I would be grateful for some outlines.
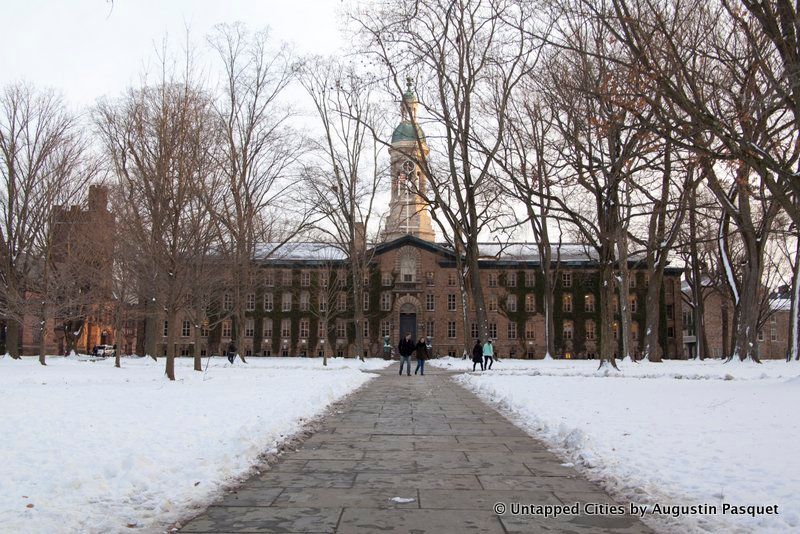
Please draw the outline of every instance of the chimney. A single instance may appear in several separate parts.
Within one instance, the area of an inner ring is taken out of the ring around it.
[[[365,250],[366,246],[366,236],[365,225],[361,222],[357,222],[354,229],[355,239],[355,243],[354,243],[356,250],[361,251]]]
[[[90,212],[107,211],[108,199],[108,189],[106,186],[98,185],[92,185],[89,187],[88,204],[88,208]]]

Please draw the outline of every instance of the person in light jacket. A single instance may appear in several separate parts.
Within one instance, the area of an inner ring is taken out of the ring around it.
[[[479,339],[477,339],[472,351],[473,371],[477,370],[476,369],[476,365],[480,365],[482,371],[484,370],[483,359],[483,350]]]
[[[483,351],[484,363],[483,361],[484,370],[491,369],[492,365],[494,361],[494,353],[493,346],[491,340],[487,340],[483,347]]]

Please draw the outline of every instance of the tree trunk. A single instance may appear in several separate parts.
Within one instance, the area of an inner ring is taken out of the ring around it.
[[[483,287],[478,266],[478,260],[479,254],[477,242],[473,242],[468,245],[468,249],[466,257],[466,267],[469,277],[469,284],[476,311],[476,320],[478,328],[478,335],[483,343],[489,338],[488,331],[488,319],[483,291]]]
[[[175,379],[175,357],[177,334],[177,311],[173,310],[169,310],[167,317],[168,324],[167,333],[167,346],[166,367],[165,371],[168,379],[174,381]]]
[[[798,330],[798,323],[799,313],[798,306],[800,303],[800,237],[796,237],[796,244],[795,261],[793,267],[793,271],[791,289],[791,300],[789,322],[789,343],[787,355],[787,361],[796,360],[800,360],[800,336]]]
[[[600,362],[600,366],[607,362],[616,369],[615,355],[618,344],[613,334],[613,326],[615,311],[613,302],[614,290],[614,267],[608,247],[601,247],[601,252],[599,272],[600,320],[600,349],[599,354]]]
[[[695,189],[690,196],[690,203],[688,211],[689,215],[689,228],[691,275],[692,281],[693,319],[696,341],[696,351],[697,357],[701,360],[708,356],[707,351],[707,343],[704,324],[705,312],[705,308],[704,304],[705,296],[703,290],[702,274],[698,244],[696,207],[696,199],[697,191]]]
[[[14,359],[20,359],[19,341],[20,335],[20,324],[14,318],[8,317],[6,324],[6,352]]]
[[[145,316],[145,329],[144,350],[146,355],[157,361],[156,352],[158,321],[158,315],[156,311],[156,302],[151,295],[148,297],[145,307],[146,318]]]
[[[617,279],[619,287],[620,323],[620,333],[622,340],[622,358],[627,358],[635,360],[635,356],[631,351],[631,315],[629,299],[629,272],[627,262],[628,255],[627,246],[627,240],[624,228],[620,227],[617,241],[619,278]]]
[[[198,309],[195,314],[193,356],[194,364],[193,369],[196,371],[203,371],[202,365],[201,346],[202,346],[201,327],[203,323],[202,316],[203,318],[203,312]]]
[[[654,269],[650,269],[651,275],[647,290],[645,309],[646,314],[645,323],[644,356],[649,362],[662,362],[663,353],[663,349],[659,341],[659,327],[661,323],[660,311],[661,311],[660,301],[663,282],[663,270]]]
[[[362,252],[353,247],[351,249],[351,267],[353,287],[353,297],[354,301],[353,312],[353,316],[355,332],[354,343],[354,348],[357,358],[361,361],[365,361],[364,356],[364,344],[363,327],[364,319],[363,300],[364,290],[363,275],[361,267],[361,258]]]

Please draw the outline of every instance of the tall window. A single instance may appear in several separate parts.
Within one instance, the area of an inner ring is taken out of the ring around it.
[[[594,320],[587,320],[585,323],[586,340],[592,341],[596,339],[596,326]]]
[[[574,330],[573,321],[569,320],[565,320],[563,323],[563,327],[562,331],[564,340],[569,340],[573,339],[573,334]]]
[[[452,339],[456,337],[456,322],[454,321],[448,321],[447,326],[447,332],[448,338]]]
[[[191,334],[191,325],[190,321],[184,320],[182,323],[182,329],[181,333],[182,337],[189,337]]]
[[[629,288],[636,288],[636,274],[634,273],[630,273],[629,276]]]
[[[168,321],[165,320],[163,323],[163,337],[167,337],[169,335],[168,330]]]
[[[390,272],[383,272],[381,278],[381,282],[383,287],[388,287],[392,285],[392,276]]]
[[[208,337],[210,333],[209,322],[208,324],[208,319],[204,319],[200,326],[200,335],[203,337]]]
[[[535,331],[534,322],[531,320],[527,320],[525,326],[525,338],[528,340],[534,340],[535,338]]]
[[[282,311],[285,312],[291,311],[292,307],[292,294],[288,292],[284,292],[282,295]]]
[[[265,317],[262,321],[262,338],[268,339],[273,336],[273,320]]]
[[[363,337],[365,338],[369,338],[369,321],[366,321],[366,319],[363,323]]]
[[[448,311],[455,311],[456,309],[456,295],[451,293],[447,295],[448,303]]]
[[[638,322],[634,321],[632,321],[630,326],[631,330],[631,337],[634,342],[639,340],[639,327]]]
[[[310,333],[310,322],[308,318],[304,318],[299,320],[299,338],[308,338]]]
[[[471,323],[471,336],[474,340],[478,338],[479,331],[478,333],[478,327],[477,323]]]
[[[426,311],[435,311],[435,296],[432,294],[427,294],[426,297]]]
[[[232,334],[232,322],[228,320],[222,322],[222,337],[225,338],[231,338]]]
[[[308,291],[302,291],[300,295],[300,299],[299,306],[301,311],[308,311],[310,307],[310,295]]]
[[[273,294],[271,293],[265,293],[263,299],[264,311],[268,312],[272,312],[274,304],[273,303]]]
[[[318,323],[318,336],[321,340],[327,338],[327,324],[323,321],[320,320]]]
[[[287,269],[283,271],[282,276],[282,284],[284,287],[288,287],[292,286],[292,273],[290,269]]]
[[[562,275],[562,285],[565,289],[566,288],[572,287],[572,273],[570,272],[563,272]]]
[[[416,263],[415,259],[411,256],[404,256],[401,260],[400,268],[401,274],[401,280],[406,283],[414,282],[416,277]]]
[[[448,286],[452,287],[456,285],[456,273],[454,272],[448,272]]]
[[[318,308],[321,313],[327,312],[328,308],[328,295],[323,293],[318,296]]]
[[[246,311],[254,311],[255,309],[256,296],[255,293],[248,293],[246,299]]]
[[[535,300],[535,295],[532,293],[527,293],[525,299],[525,311],[529,313],[533,313],[536,311]]]
[[[250,337],[251,339],[254,335],[254,319],[250,318],[249,318],[245,320],[245,326],[244,333],[245,337]]]
[[[498,283],[498,274],[494,272],[490,272],[488,275],[488,287],[497,287]]]
[[[509,294],[508,296],[507,294],[506,305],[507,311],[512,313],[517,311],[517,295],[513,294]]]
[[[427,321],[426,326],[426,335],[433,337],[435,336],[435,325],[434,321]]]
[[[391,311],[392,297],[390,292],[386,291],[381,293],[381,311]]]
[[[507,287],[517,287],[517,272],[508,272],[506,277],[507,283]]]
[[[265,287],[274,287],[274,273],[273,271],[269,269],[265,271],[264,276],[264,283]]]
[[[514,321],[509,321],[508,324],[508,338],[509,340],[513,340],[517,338],[517,325]]]
[[[289,319],[282,319],[281,322],[281,336],[285,338],[287,338],[291,336],[291,320]]]
[[[391,321],[387,320],[383,320],[381,324],[381,336],[383,337],[392,335],[391,334]]]
[[[596,307],[595,300],[595,296],[592,294],[586,294],[584,297],[584,312],[595,312]]]
[[[319,273],[319,286],[323,288],[324,288],[328,287],[329,279],[329,272],[327,271],[322,271],[320,272]]]
[[[232,310],[233,304],[232,295],[228,293],[225,293],[223,299],[223,305],[224,309],[228,311]]]
[[[528,288],[533,288],[535,285],[535,272],[533,271],[525,271],[525,287]]]
[[[435,276],[433,271],[428,271],[426,274],[426,282],[427,286],[434,286],[435,284]]]
[[[489,338],[494,339],[498,338],[497,337],[497,324],[495,323],[488,323],[488,334]]]
[[[632,313],[636,313],[637,311],[637,296],[635,295],[630,295],[629,298],[630,312]]]
[[[491,295],[488,300],[488,311],[492,312],[496,312],[498,309],[498,301],[497,296],[493,295]]]
[[[311,275],[310,277],[310,272],[306,271],[302,271],[301,274],[300,278],[301,284],[299,284],[303,287],[309,287],[310,285]]]
[[[572,303],[573,305],[573,299],[571,293],[566,293],[562,295],[562,311],[566,313],[571,313],[573,308]]]
[[[336,319],[336,337],[343,340],[346,336],[346,324],[345,320],[341,319]]]
[[[370,300],[370,296],[368,291],[367,293],[366,290],[363,294],[363,311],[369,311]]]
[[[337,311],[346,311],[347,305],[347,297],[346,293],[340,291],[337,295]]]
[[[666,314],[668,319],[674,319],[674,306],[671,304],[667,304],[666,307]]]

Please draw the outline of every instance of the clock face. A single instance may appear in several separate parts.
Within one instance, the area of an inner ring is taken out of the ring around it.
[[[405,160],[402,165],[403,170],[407,173],[410,174],[414,171],[415,166],[413,162],[410,160]]]

